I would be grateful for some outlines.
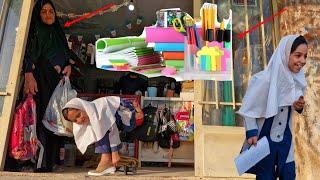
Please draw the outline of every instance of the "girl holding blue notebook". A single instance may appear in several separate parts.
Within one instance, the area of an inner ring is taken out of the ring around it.
[[[294,110],[300,113],[302,112],[305,102],[303,97],[306,84],[305,76],[302,67],[306,64],[307,52],[307,43],[303,36],[289,35],[282,38],[277,48],[273,54],[266,69],[254,75],[250,82],[241,107],[238,113],[243,116],[246,130],[246,139],[242,151],[246,150],[252,145],[256,145],[257,141],[265,136],[268,140],[270,149],[270,154],[268,155],[246,172],[256,174],[256,179],[263,180],[261,179],[272,180],[278,178],[288,180],[295,179],[294,147],[292,137],[292,113]]]

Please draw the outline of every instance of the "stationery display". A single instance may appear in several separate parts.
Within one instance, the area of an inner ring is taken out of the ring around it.
[[[231,32],[232,26],[232,12],[230,9],[229,18],[219,23],[217,19],[217,5],[210,3],[204,3],[201,9],[201,22],[197,23],[189,14],[182,11],[178,8],[168,9],[164,9],[157,11],[157,26],[145,27],[145,32],[142,37],[101,38],[96,41],[96,66],[100,69],[122,71],[133,71],[149,77],[166,76],[174,78],[178,81],[189,80],[207,80],[232,81],[232,36]]]

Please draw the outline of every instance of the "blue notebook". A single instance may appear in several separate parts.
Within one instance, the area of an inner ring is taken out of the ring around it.
[[[170,51],[183,52],[184,50],[184,43],[155,43],[155,45],[154,50],[157,51]]]

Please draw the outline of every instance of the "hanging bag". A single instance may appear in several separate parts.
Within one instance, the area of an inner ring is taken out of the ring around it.
[[[9,150],[9,155],[15,159],[20,160],[29,160],[35,157],[38,149],[38,147],[42,147],[40,142],[37,138],[36,131],[36,104],[31,94],[28,94],[23,102],[21,102],[15,110],[13,118],[13,126],[10,137]]]
[[[158,108],[150,105],[144,108],[143,109],[144,117],[143,124],[140,126],[134,129],[132,132],[138,140],[145,142],[152,142],[156,141],[158,132],[159,120]]]
[[[77,92],[76,91],[72,89],[70,81],[68,77],[64,77],[64,79],[59,82],[52,95],[46,109],[42,122],[47,129],[51,131],[55,134],[61,136],[66,136],[71,137],[73,136],[72,127],[72,122],[65,120],[63,115],[62,114],[62,109],[68,101],[76,97],[77,96]]]
[[[193,125],[194,127],[193,123],[190,122],[190,113],[187,111],[178,111],[175,116],[177,128],[177,131],[179,135],[180,140],[183,141],[193,141],[194,134]]]
[[[130,132],[134,129],[136,128],[136,113],[135,109],[133,105],[129,100],[121,99],[120,101],[120,105],[115,115],[116,119],[116,123],[119,130],[121,131]]]
[[[176,148],[180,147],[180,142],[179,137],[177,133],[176,121],[175,121],[174,117],[171,113],[170,109],[166,108],[164,108],[160,113],[160,128],[158,136],[158,142],[160,147],[163,148],[169,149],[170,148]]]

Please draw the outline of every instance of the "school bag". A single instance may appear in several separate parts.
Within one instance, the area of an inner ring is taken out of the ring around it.
[[[180,147],[180,143],[179,136],[177,132],[176,122],[170,110],[170,109],[165,107],[165,108],[161,110],[160,114],[159,129],[158,139],[158,143],[161,148],[168,148],[166,149],[172,148],[176,148]]]
[[[144,108],[143,109],[144,117],[143,124],[135,129],[132,134],[134,134],[136,138],[137,139],[144,142],[152,142],[156,141],[158,132],[159,119],[158,108],[150,105]]]
[[[36,130],[36,104],[31,94],[28,94],[24,100],[24,101],[19,104],[15,111],[13,119],[13,126],[10,137],[9,148],[9,155],[15,159],[20,160],[29,160],[35,157],[39,146],[41,147],[41,142],[37,139]]]
[[[136,129],[136,113],[135,108],[131,102],[129,100],[121,99],[119,108],[116,112],[115,116],[116,118],[116,122],[117,126],[120,131],[129,132],[131,132],[135,127]]]

